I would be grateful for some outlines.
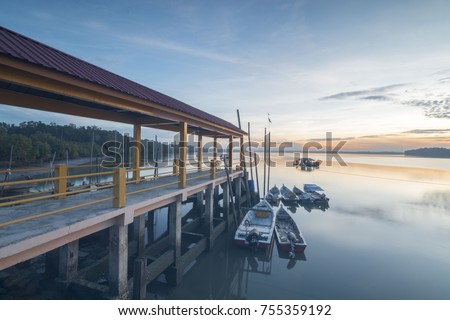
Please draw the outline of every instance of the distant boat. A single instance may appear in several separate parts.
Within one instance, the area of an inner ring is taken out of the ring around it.
[[[330,200],[329,199],[324,192],[324,190],[320,187],[315,184],[304,184],[304,191],[309,194],[310,194],[312,199],[313,199],[313,202],[327,202]]]
[[[299,200],[298,196],[283,184],[280,190],[281,199],[284,201],[289,203],[296,202]]]
[[[273,209],[269,202],[265,200],[261,200],[260,202],[250,209],[249,209],[241,223],[237,229],[235,234],[234,241],[238,246],[251,247],[265,250],[265,249],[269,248],[273,238],[275,223],[275,214]]]
[[[289,252],[289,257],[294,258],[296,253],[303,253],[305,250],[307,245],[301,232],[294,220],[286,210],[281,206],[276,213],[275,228],[275,232],[278,245],[280,251]]]
[[[319,168],[322,162],[321,160],[317,160],[310,158],[301,158],[294,160],[293,165],[299,167],[303,170],[315,168]]]
[[[275,185],[271,188],[266,195],[265,199],[271,203],[276,202],[279,200],[280,192],[279,188]]]

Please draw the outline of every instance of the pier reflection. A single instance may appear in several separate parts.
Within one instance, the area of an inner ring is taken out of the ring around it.
[[[199,257],[192,266],[185,270],[185,274],[181,286],[175,287],[167,285],[163,275],[148,286],[147,299],[213,299],[217,300],[228,299],[247,299],[247,293],[252,283],[249,278],[254,275],[266,277],[272,274],[272,259],[275,242],[274,240],[266,251],[254,250],[247,248],[236,247],[228,235],[224,235],[217,240],[213,251]]]

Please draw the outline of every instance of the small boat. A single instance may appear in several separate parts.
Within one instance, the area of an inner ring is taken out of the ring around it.
[[[313,203],[314,201],[310,194],[305,192],[299,188],[294,185],[293,189],[292,191],[297,195],[299,203]]]
[[[281,199],[286,202],[289,203],[296,202],[299,200],[298,196],[283,184],[280,190]]]
[[[323,189],[315,184],[304,184],[304,191],[310,195],[314,203],[315,202],[328,202],[329,200],[328,196],[327,198],[326,196]]]
[[[271,205],[267,200],[263,199],[253,207],[249,209],[241,223],[237,229],[235,234],[234,241],[238,246],[251,247],[265,250],[265,249],[269,248],[272,242],[275,224],[275,214]]]
[[[298,167],[299,167],[303,170],[315,168],[319,168],[322,161],[320,160],[316,160],[309,158],[301,158],[294,160],[293,164]]]
[[[303,253],[305,250],[307,245],[302,234],[297,225],[293,219],[287,211],[281,206],[276,213],[275,227],[275,231],[277,242],[279,246],[279,251],[289,252],[289,257],[294,258],[296,253]]]
[[[279,188],[275,185],[267,192],[265,199],[271,203],[276,202],[279,200],[280,192]]]

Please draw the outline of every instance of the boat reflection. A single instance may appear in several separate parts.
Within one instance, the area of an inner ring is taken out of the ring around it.
[[[302,207],[305,210],[310,213],[314,210],[320,210],[324,212],[330,208],[328,199],[327,201],[316,201],[312,203],[310,202],[302,202],[302,201],[294,203],[287,201],[288,202],[281,200],[281,203],[289,209],[292,213],[296,213],[298,208]]]

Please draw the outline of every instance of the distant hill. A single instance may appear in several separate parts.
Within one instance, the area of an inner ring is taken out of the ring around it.
[[[429,157],[434,158],[450,158],[450,149],[444,148],[418,148],[420,149],[408,150],[403,153],[407,156]]]

